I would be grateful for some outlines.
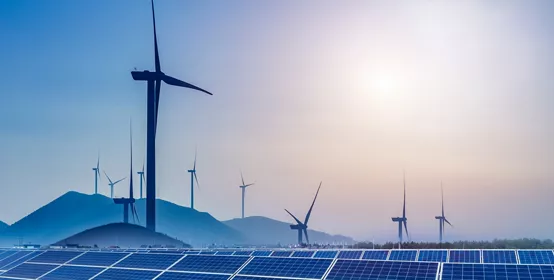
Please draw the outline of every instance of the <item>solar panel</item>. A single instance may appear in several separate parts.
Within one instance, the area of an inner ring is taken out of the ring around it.
[[[199,254],[202,255],[215,255],[216,251],[200,251]]]
[[[34,251],[29,254],[23,257],[18,259],[19,260],[14,261],[9,264],[4,266],[5,267],[0,268],[0,270],[8,270],[19,265],[19,264],[23,263],[32,258],[38,255],[43,253],[45,251]]]
[[[234,277],[233,280],[291,280],[286,278],[266,277],[262,277],[246,276],[242,276],[238,275]]]
[[[18,251],[11,250],[9,251],[5,251],[1,253],[0,254],[0,260],[1,260],[10,256],[18,252]]]
[[[415,261],[417,256],[417,250],[391,250],[389,256],[388,260],[394,260],[411,261]]]
[[[7,270],[2,268],[2,267],[8,265],[13,262],[18,260],[19,259],[28,255],[32,252],[30,251],[19,251],[1,260],[0,261],[0,269],[5,270]]]
[[[554,264],[554,255],[552,251],[550,250],[518,250],[519,260],[521,264]]]
[[[147,253],[156,254],[182,254],[182,252],[174,250],[173,251],[161,250],[157,250],[155,251],[150,251]]]
[[[250,255],[253,256],[269,256],[271,255],[273,251],[255,251]]]
[[[362,256],[362,259],[373,260],[386,260],[388,256],[389,252],[388,250],[366,250]]]
[[[363,252],[364,251],[353,251],[349,250],[351,251],[340,251],[337,258],[342,259],[360,259]]]
[[[227,273],[232,274],[236,272],[250,257],[244,256],[210,256],[192,255],[188,255],[172,267],[170,270],[193,272]]]
[[[274,251],[271,255],[271,257],[290,257],[292,253],[292,251]]]
[[[48,264],[34,264],[24,263],[7,271],[1,274],[0,275],[4,276],[35,279],[58,267],[58,265]]]
[[[175,272],[165,272],[165,273],[160,276],[161,277],[156,278],[156,280],[227,280],[232,275],[212,274],[191,273]]]
[[[459,279],[463,280],[482,279],[512,279],[516,280],[521,279],[554,279],[554,267],[551,265],[527,265],[505,264],[480,264],[458,263],[444,263],[442,271],[442,279],[449,280]]]
[[[449,261],[449,262],[464,263],[481,263],[480,252],[479,250],[450,250]]]
[[[317,251],[314,256],[314,258],[335,258],[338,252],[339,251]]]
[[[482,251],[483,257],[483,263],[509,263],[516,264],[517,262],[516,254],[514,250],[484,250]]]
[[[87,280],[104,270],[105,268],[96,267],[74,266],[62,266],[56,269],[40,278],[42,280]]]
[[[249,256],[251,255],[253,251],[235,251],[233,255],[240,255]]]
[[[233,255],[235,251],[217,251],[215,255]]]
[[[418,259],[416,260],[421,261],[442,262],[446,262],[447,261],[448,251],[446,250],[419,250]]]
[[[154,269],[159,269],[163,270],[169,267],[181,258],[183,257],[183,255],[167,254],[151,254],[135,253],[126,258],[113,266],[118,267],[135,268]]]
[[[106,270],[97,276],[92,279],[97,280],[150,280],[156,277],[156,276],[162,272],[157,271],[145,270],[118,269],[114,268],[111,268]]]
[[[196,254],[196,255],[200,253],[200,251],[196,251],[192,250],[190,251],[186,251],[182,253],[185,254],[189,254],[187,255],[195,254]]]
[[[362,260],[337,260],[337,261],[325,279],[333,280],[368,279],[381,279],[394,280],[398,279],[435,280],[438,272],[438,263],[424,262],[412,262],[398,261],[392,262],[384,261]]]
[[[78,265],[104,266],[110,266],[118,261],[128,255],[128,253],[112,252],[86,252],[86,253],[72,260],[69,264]]]
[[[28,262],[40,263],[61,264],[65,263],[79,255],[83,254],[83,252],[75,251],[47,251],[30,260]]]
[[[324,274],[332,262],[332,259],[321,259],[299,258],[258,257],[257,257],[251,260],[244,268],[242,268],[238,274],[252,276],[265,276],[288,277],[320,279]]]
[[[292,255],[290,256],[295,257],[311,258],[313,256],[314,252],[315,251],[294,251]]]

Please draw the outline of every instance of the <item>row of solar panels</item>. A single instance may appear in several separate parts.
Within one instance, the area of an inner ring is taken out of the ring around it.
[[[187,251],[183,252],[157,251],[149,251],[150,254],[222,255],[249,256],[288,257],[339,259],[389,260],[400,261],[422,261],[439,262],[462,263],[495,263],[518,264],[554,264],[554,254],[552,250],[345,250],[341,251],[331,250],[301,250],[293,251],[291,250],[269,251],[256,250],[258,251]],[[40,251],[34,251],[0,250],[0,271],[9,269],[14,265],[25,261],[36,256]],[[83,251],[59,251],[71,254],[79,254]],[[134,253],[132,252],[116,252],[122,254]]]
[[[145,280],[151,279],[162,280],[220,280],[233,279],[237,280],[312,279],[347,280],[360,279],[386,279],[390,280],[403,279],[429,280],[448,279],[554,279],[554,265],[488,264],[475,264],[451,263],[395,261],[302,258],[199,255],[158,254],[108,252],[42,251],[33,258],[0,274],[0,279],[15,279],[96,280],[124,280],[128,279]]]

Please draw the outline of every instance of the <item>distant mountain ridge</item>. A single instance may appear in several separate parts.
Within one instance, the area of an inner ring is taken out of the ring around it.
[[[296,244],[296,234],[289,229],[290,224],[263,217],[251,217],[220,222],[208,213],[202,212],[166,201],[158,199],[156,205],[157,231],[196,247],[213,244],[224,245],[257,245]],[[113,223],[120,223],[123,219],[123,206],[114,204],[112,199],[102,195],[89,195],[70,191],[47,204],[13,224],[0,231],[0,246],[11,246],[21,241],[46,245],[54,243],[89,229]],[[334,236],[321,232],[309,230],[310,241],[326,243],[339,242],[354,242],[351,238],[338,235]],[[145,225],[145,199],[138,199],[136,204],[140,225]]]
[[[265,217],[261,216],[253,216],[242,219],[238,218],[222,222],[242,233],[250,241],[256,244],[261,244],[266,245],[279,243],[284,245],[289,244],[295,244],[297,241],[297,232],[290,229],[290,223],[283,222]],[[345,243],[351,244],[355,241],[352,238],[341,235],[332,235],[319,231],[308,229],[309,238],[311,243],[316,243],[325,244],[347,242]]]
[[[0,221],[0,232],[1,232],[7,228],[8,227],[10,226],[8,224],[3,222],[4,221]]]

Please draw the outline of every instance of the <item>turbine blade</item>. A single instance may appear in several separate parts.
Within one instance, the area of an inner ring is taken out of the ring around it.
[[[213,94],[203,89],[183,81],[172,77],[167,75],[163,75],[163,81],[168,84],[171,85],[175,86],[188,88],[200,91],[206,93],[210,95],[214,95]]]
[[[410,238],[407,225],[407,221],[405,219],[404,221],[404,226],[407,238],[408,238],[409,241],[410,239]]]
[[[306,224],[307,225],[313,209],[313,207],[317,198],[322,182],[320,182],[319,186],[313,201],[309,210],[306,216],[304,224]]]
[[[161,81],[157,80],[158,81],[155,81],[155,111],[154,115],[155,121],[154,133],[156,133],[157,125],[157,120],[159,108],[159,104],[161,87]]]
[[[103,171],[105,175],[110,183],[110,184],[114,184],[113,183],[105,171]]]
[[[244,186],[245,185],[243,177],[242,170],[241,172],[242,186]]]
[[[293,217],[298,224],[302,224],[302,222],[300,222],[300,220],[296,218],[293,214],[286,209],[285,210],[289,215]]]
[[[196,171],[196,167],[197,155],[197,150],[195,147],[195,156],[193,170]]]
[[[130,185],[129,194],[129,198],[133,199],[133,167],[133,151],[132,132],[132,119],[130,122],[130,177],[129,175],[130,181],[129,179]]]
[[[101,177],[99,165],[99,160],[100,156],[98,151],[97,162],[97,166],[96,164],[97,172],[97,176],[99,181],[101,181]]]
[[[254,183],[250,183],[252,184],[244,185],[244,187],[246,187],[256,184]]]
[[[196,181],[197,188],[199,188],[199,183],[197,177],[196,172],[193,172],[194,176],[194,177]]]
[[[442,219],[452,227],[454,226],[445,218]],[[443,226],[443,228],[444,228],[444,227]]]
[[[406,216],[406,191],[405,174],[405,170],[404,172],[404,194],[403,211],[403,216],[401,217],[405,218]]]
[[[157,40],[156,25],[155,18],[154,5],[153,0],[151,2],[152,7],[153,25],[154,34],[155,60],[155,68],[156,72],[161,72],[161,68],[160,64],[158,48]]]
[[[304,228],[303,231],[305,235],[306,239],[306,244],[309,244],[309,240],[308,233],[306,228]]]
[[[444,202],[443,191],[442,180],[441,182],[441,201],[442,213],[442,217],[444,217]]]
[[[113,183],[113,185],[114,185],[126,179],[128,177],[125,177]]]

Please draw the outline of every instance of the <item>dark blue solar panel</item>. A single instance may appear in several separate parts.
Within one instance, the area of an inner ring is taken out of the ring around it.
[[[40,279],[47,280],[87,280],[104,270],[106,268],[95,267],[73,266],[62,266],[58,268],[42,277]]]
[[[216,255],[233,255],[235,251],[217,251]]]
[[[128,253],[112,252],[88,252],[72,260],[69,264],[78,265],[106,266],[110,266],[112,265],[124,257],[128,255]]]
[[[339,251],[317,251],[314,256],[314,258],[335,258],[338,252]]]
[[[192,254],[196,255],[200,253],[200,251],[196,251],[192,250],[191,251],[187,251],[183,252],[183,254],[194,255]]]
[[[340,251],[337,258],[342,259],[360,259],[362,255],[363,251]]]
[[[311,258],[313,255],[315,251],[294,251],[291,257],[296,257]]]
[[[255,256],[269,256],[271,255],[273,251],[255,251],[250,255]]]
[[[388,250],[366,250],[362,256],[362,259],[373,260],[386,260],[388,256],[389,252]]]
[[[83,254],[83,252],[75,251],[47,251],[30,260],[27,262],[44,263],[59,264],[63,264],[78,256],[79,255]]]
[[[212,274],[193,273],[175,272],[165,272],[165,273],[160,276],[161,277],[156,278],[156,280],[227,280],[232,275]]]
[[[454,263],[481,263],[480,252],[479,250],[450,250],[449,258],[449,262]]]
[[[417,250],[391,250],[389,256],[388,260],[396,260],[411,261],[415,261],[417,256]]]
[[[511,263],[516,264],[517,260],[515,250],[484,250],[482,251],[483,257],[483,263]]]
[[[246,256],[212,256],[192,255],[188,255],[170,269],[171,270],[194,272],[227,273],[232,274],[236,272],[250,257]]]
[[[8,270],[19,265],[20,264],[27,261],[27,260],[31,259],[36,256],[43,253],[45,251],[33,251],[31,253],[8,264],[3,267],[0,268],[0,270]]]
[[[418,259],[416,260],[421,261],[441,262],[445,262],[447,261],[448,251],[446,250],[419,250]]]
[[[251,255],[253,251],[236,251],[235,250],[234,255],[240,255],[249,256]]]
[[[271,255],[271,257],[290,257],[292,253],[292,251],[274,251]]]
[[[147,253],[156,254],[182,254],[182,252],[175,250],[168,251],[166,250],[157,250],[155,251],[150,251]]]
[[[519,259],[521,264],[554,264],[554,255],[552,251],[550,250],[518,250]]]
[[[396,261],[392,262],[384,261],[360,260],[337,260],[337,261],[325,279],[334,280],[369,279],[379,279],[396,280],[398,279],[435,280],[438,272],[438,263],[420,262],[412,262]]]
[[[13,254],[1,260],[0,261],[0,269],[3,270],[8,270],[3,268],[3,267],[10,264],[15,261],[32,253],[31,251],[20,251]]]
[[[251,260],[239,273],[240,275],[259,276],[291,277],[302,278],[314,278],[318,279],[322,277],[332,262],[332,259],[321,259],[299,258],[258,257],[257,257]]]
[[[201,255],[215,255],[216,251],[202,251],[198,253]]]
[[[115,267],[137,268],[154,269],[159,269],[163,270],[169,267],[181,258],[183,257],[183,255],[167,254],[149,254],[135,253],[126,258],[115,265]]]
[[[99,275],[94,278],[94,280],[150,280],[156,277],[156,276],[162,272],[156,271],[144,270],[140,270],[120,269],[110,268],[103,272]]]
[[[462,280],[485,279],[512,279],[516,280],[523,279],[527,280],[532,279],[554,279],[554,267],[551,265],[527,265],[505,264],[480,264],[458,263],[444,263],[442,271],[442,279],[449,280],[459,279]]]
[[[0,260],[1,260],[10,256],[18,252],[18,251],[11,250],[9,251],[5,251],[1,253],[0,254]]]
[[[4,276],[35,279],[58,267],[58,265],[46,264],[32,264],[24,263],[7,271],[1,274],[0,275]]]
[[[234,277],[233,280],[291,280],[286,278],[268,277],[264,277],[246,276],[242,276],[238,275]]]

